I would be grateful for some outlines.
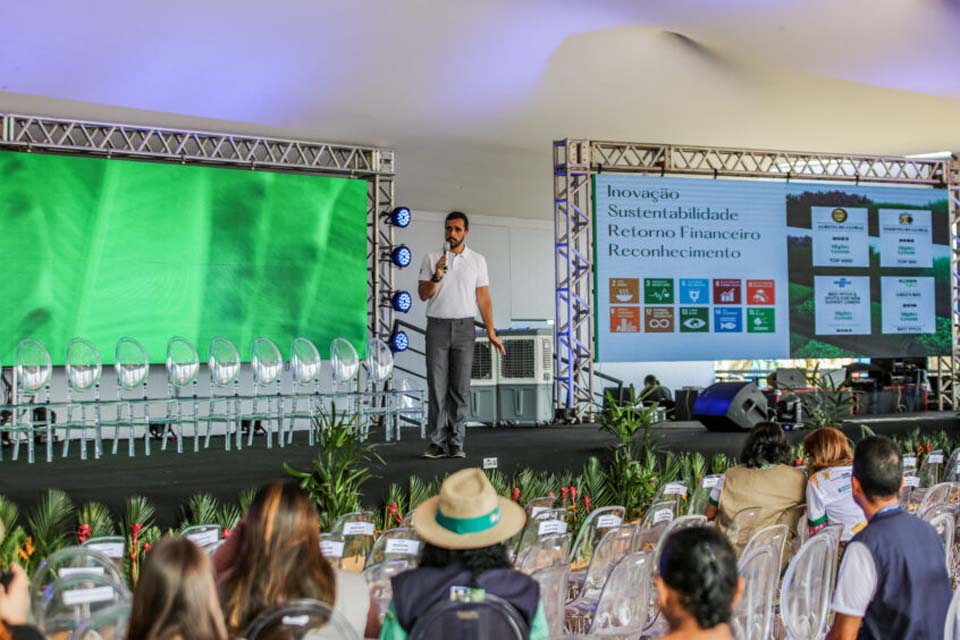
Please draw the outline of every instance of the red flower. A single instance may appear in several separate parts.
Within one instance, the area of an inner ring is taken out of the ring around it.
[[[81,523],[78,527],[76,534],[77,539],[81,544],[91,537],[91,529],[89,525],[85,523]]]
[[[794,462],[794,466],[796,467],[800,467],[804,465],[804,459],[801,457],[797,457]]]
[[[229,528],[224,528],[222,531],[222,537],[225,539],[229,538],[231,534],[231,529]]]
[[[389,515],[392,515],[397,513],[399,509],[397,502],[391,502],[387,507],[387,511]]]
[[[142,524],[140,523],[134,523],[131,527],[132,532],[134,537],[137,537],[140,532],[142,529]]]
[[[575,502],[576,501],[577,491],[578,491],[576,487],[571,485],[570,490],[570,494],[571,502]]]
[[[511,495],[511,499],[516,502],[518,502],[520,497],[520,493],[521,493],[520,489],[516,487],[512,489]]]
[[[584,505],[587,512],[591,511],[591,498],[587,495],[586,494],[583,498]]]
[[[551,492],[548,492],[547,496],[553,498],[555,498],[555,494],[552,490]]]
[[[562,506],[566,506],[568,496],[569,492],[569,488],[567,487],[562,487],[561,490]]]
[[[932,447],[930,443],[929,442],[925,444],[925,451],[928,455],[931,451]]]
[[[152,545],[149,543],[145,543],[143,549],[144,553],[147,553],[151,551]]]

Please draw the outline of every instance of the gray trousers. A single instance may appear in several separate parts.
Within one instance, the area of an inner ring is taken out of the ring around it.
[[[455,319],[428,318],[426,333],[426,348],[427,380],[429,400],[427,429],[431,443],[445,449],[464,446],[475,333],[473,318]]]

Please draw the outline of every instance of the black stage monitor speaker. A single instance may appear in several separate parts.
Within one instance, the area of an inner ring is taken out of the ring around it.
[[[756,384],[751,382],[725,382],[714,384],[702,391],[693,406],[693,419],[702,422],[709,431],[748,431],[755,425],[768,419],[766,398]]]

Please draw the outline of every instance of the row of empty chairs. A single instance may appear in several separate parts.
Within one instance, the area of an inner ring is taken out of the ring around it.
[[[241,396],[239,379],[243,363],[236,347],[226,337],[213,338],[208,349],[209,395],[205,398],[198,395],[200,357],[194,345],[182,336],[169,339],[166,352],[167,396],[151,399],[148,389],[150,359],[142,344],[127,336],[117,342],[114,354],[116,389],[113,399],[101,395],[103,366],[99,352],[89,341],[79,338],[70,341],[65,356],[66,401],[51,402],[53,368],[51,356],[41,343],[30,338],[19,342],[13,371],[18,401],[7,407],[9,419],[0,426],[0,430],[13,446],[13,460],[17,459],[21,445],[27,443],[29,462],[34,462],[37,436],[45,441],[47,461],[52,460],[54,441],[62,435],[62,453],[67,457],[72,440],[79,440],[81,459],[88,459],[88,441],[92,440],[95,458],[103,455],[103,431],[113,436],[113,454],[117,453],[121,436],[127,435],[129,456],[135,453],[135,440],[142,439],[145,454],[150,455],[150,427],[161,426],[163,449],[171,438],[175,440],[178,452],[183,451],[184,425],[193,425],[193,448],[208,447],[216,424],[223,425],[224,448],[243,448],[243,426],[247,426],[247,445],[252,444],[256,426],[266,425],[267,447],[272,446],[275,436],[280,447],[292,441],[296,423],[307,421],[309,443],[314,445],[315,433],[311,421],[334,401],[340,401],[336,410],[361,413],[359,424],[365,437],[371,421],[381,418],[387,427],[387,439],[399,436],[400,424],[405,421],[425,429],[422,391],[407,388],[403,379],[399,390],[386,390],[393,373],[393,353],[380,338],[367,342],[367,356],[362,364],[353,345],[343,337],[332,340],[330,347],[331,393],[321,393],[322,360],[314,343],[301,336],[292,341],[289,363],[292,393],[282,394],[282,375],[285,363],[277,346],[269,338],[257,337],[251,347],[252,392]],[[160,405],[160,415],[151,415],[151,407]],[[62,411],[56,422],[53,418],[54,410]],[[362,370],[367,385],[360,388]]]

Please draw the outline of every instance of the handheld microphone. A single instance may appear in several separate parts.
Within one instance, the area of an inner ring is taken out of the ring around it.
[[[444,257],[447,257],[447,255],[450,251],[450,243],[448,242],[444,242],[443,245],[443,249]],[[446,274],[448,270],[448,266],[444,266],[443,271]]]

